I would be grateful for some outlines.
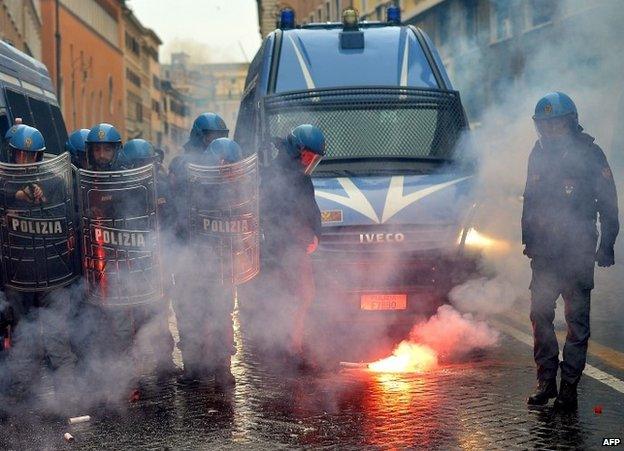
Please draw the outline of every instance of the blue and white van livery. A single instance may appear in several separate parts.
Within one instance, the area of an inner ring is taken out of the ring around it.
[[[3,137],[16,118],[22,118],[23,123],[35,127],[43,134],[46,144],[46,153],[58,155],[64,151],[64,145],[67,139],[67,134],[65,125],[53,85],[48,72],[44,64],[4,42],[0,41],[0,136]]]
[[[321,210],[324,229],[319,249],[314,255],[318,305],[331,307],[340,304],[332,315],[333,319],[388,315],[399,317],[439,302],[451,288],[475,270],[476,256],[465,251],[465,242],[475,205],[473,197],[474,167],[462,156],[460,143],[468,125],[458,92],[454,91],[437,52],[424,31],[411,26],[364,22],[355,30],[348,30],[339,23],[313,24],[276,30],[266,38],[250,66],[236,128],[236,140],[246,149],[257,149],[263,165],[268,165],[274,155],[273,139],[285,137],[290,129],[303,123],[310,123],[320,127],[327,136],[327,154],[313,174],[317,202]]]

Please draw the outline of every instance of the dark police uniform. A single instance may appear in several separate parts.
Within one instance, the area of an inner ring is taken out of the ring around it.
[[[262,176],[260,206],[261,227],[265,238],[261,250],[264,278],[269,277],[270,304],[266,308],[276,326],[275,330],[284,332],[282,336],[276,337],[287,352],[295,355],[300,354],[306,315],[315,295],[314,279],[311,258],[307,253],[308,245],[321,236],[321,214],[315,199],[312,179],[303,173],[300,162],[281,149],[273,163]]]
[[[12,338],[12,347],[7,361],[10,377],[10,394],[20,398],[26,396],[31,390],[40,374],[41,364],[45,361],[54,374],[56,389],[65,392],[73,387],[73,374],[77,359],[71,348],[68,324],[70,303],[67,299],[70,293],[63,288],[40,292],[24,292],[7,288],[5,292],[11,318],[11,326],[14,331]],[[63,204],[65,191],[63,178],[53,178],[39,183],[45,197],[41,205]],[[26,187],[7,184],[2,191],[3,201],[6,206],[24,207],[27,203],[17,199],[15,194]],[[30,242],[30,238],[23,239],[12,237],[12,244],[18,246],[22,244],[27,248]],[[42,210],[36,219],[46,219],[55,212]],[[67,268],[59,263],[58,275],[65,273]],[[51,278],[57,274],[50,273]],[[65,215],[63,210],[59,216]],[[31,193],[34,187],[30,185]]]
[[[522,238],[528,256],[532,259],[531,304],[531,318],[534,334],[534,356],[537,366],[538,381],[556,379],[559,361],[557,340],[553,326],[556,299],[561,295],[564,301],[568,331],[561,364],[561,379],[571,384],[577,384],[585,365],[587,348],[590,332],[590,293],[594,286],[594,270],[598,234],[596,220],[599,213],[601,228],[601,241],[599,249],[608,252],[613,248],[619,229],[617,195],[612,173],[603,152],[590,135],[579,132],[571,136],[567,145],[543,147],[538,140],[532,151],[529,160],[522,219]]]
[[[178,242],[186,251],[178,254],[184,260],[176,265],[174,295],[175,300],[174,305],[180,337],[179,345],[184,362],[186,375],[191,379],[199,379],[214,374],[218,377],[229,371],[231,357],[234,353],[232,318],[234,306],[234,287],[226,284],[217,284],[207,281],[203,274],[210,269],[199,263],[193,263],[193,267],[189,269],[189,253],[194,251],[188,244],[189,233],[188,210],[189,194],[187,190],[187,163],[209,164],[202,155],[203,150],[186,143],[185,153],[173,160],[170,166],[171,193],[176,211],[175,231]],[[216,191],[210,194],[219,197],[224,195]]]

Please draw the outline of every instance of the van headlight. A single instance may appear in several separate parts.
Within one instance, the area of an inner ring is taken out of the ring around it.
[[[465,238],[464,237],[464,231],[462,230],[458,238],[458,244],[461,245],[463,239],[464,248],[477,251],[490,251],[504,253],[510,250],[511,247],[509,242],[489,236],[476,230],[477,229],[471,227],[466,233]]]

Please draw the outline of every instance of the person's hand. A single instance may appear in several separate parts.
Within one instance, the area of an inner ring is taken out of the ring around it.
[[[523,251],[523,254],[527,256],[529,259],[533,258],[533,254],[529,247],[527,246],[526,245]]]
[[[318,243],[319,241],[317,236],[314,236],[314,238],[312,242],[307,246],[306,253],[309,255],[315,252],[318,246]]]
[[[32,184],[32,194],[34,199],[34,203],[41,203],[46,201],[46,199],[43,190],[40,186],[36,184]]]
[[[596,256],[596,261],[599,267],[609,267],[615,265],[614,255],[614,251],[613,246],[609,247],[603,246],[601,245],[598,250]]]

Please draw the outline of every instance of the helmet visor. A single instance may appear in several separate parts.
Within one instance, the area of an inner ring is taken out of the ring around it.
[[[87,143],[87,161],[91,170],[95,170],[108,169],[114,163],[119,144],[106,142],[99,142],[97,143]]]
[[[534,120],[538,136],[540,140],[557,140],[566,136],[571,132],[570,116],[560,117],[542,120]]]
[[[228,137],[229,132],[226,130],[204,130],[202,133],[202,142],[205,147],[209,146],[213,141],[220,138],[224,138]]]
[[[9,145],[9,161],[14,164],[29,164],[38,162],[42,161],[43,157],[43,150],[34,152],[15,148]]]
[[[305,175],[310,175],[319,164],[323,157],[320,155],[308,149],[304,148],[301,153],[300,160],[303,167]]]
[[[155,158],[151,157],[149,157],[145,158],[135,159],[132,163],[133,168],[139,168],[153,164],[155,162]]]

